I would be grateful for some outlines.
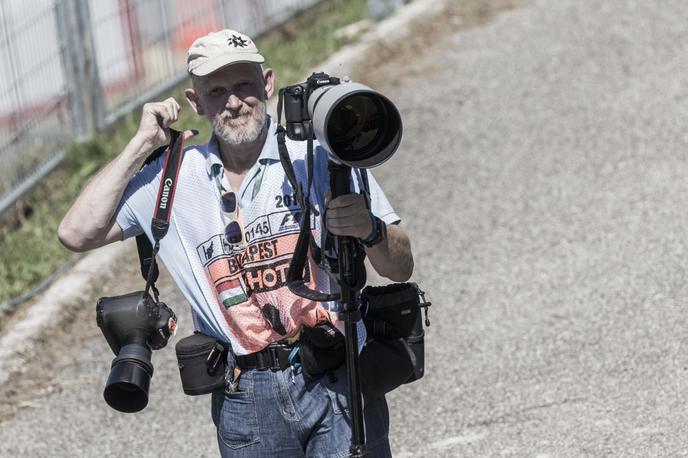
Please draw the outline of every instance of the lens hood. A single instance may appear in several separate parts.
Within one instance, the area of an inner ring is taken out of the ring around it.
[[[337,161],[352,167],[370,168],[378,166],[390,158],[400,145],[403,128],[400,114],[396,107],[387,97],[363,84],[352,82],[346,82],[341,84],[324,86],[313,91],[308,100],[308,108],[312,121],[315,136],[325,148]]]
[[[153,374],[153,367],[151,363],[151,350],[145,346],[137,344],[123,346],[118,357],[113,360],[112,367],[103,393],[105,401],[114,409],[126,413],[138,412],[147,406],[150,381]]]

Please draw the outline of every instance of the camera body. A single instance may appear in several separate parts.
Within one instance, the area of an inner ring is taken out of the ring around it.
[[[316,89],[327,86],[340,84],[340,78],[332,77],[323,72],[315,72],[305,82],[285,87],[284,92],[284,105],[287,135],[290,139],[298,141],[304,141],[313,138],[314,134],[310,121],[312,121],[308,106],[310,96]]]
[[[143,291],[139,291],[120,296],[99,298],[96,308],[97,313],[96,320],[113,352],[116,356],[122,347],[128,344],[135,343],[148,346],[154,350],[165,348],[169,338],[176,331],[176,317],[173,311],[165,304],[161,302],[156,303],[151,296]]]
[[[114,409],[124,412],[135,412],[141,410],[147,405],[150,380],[153,374],[153,366],[151,360],[152,351],[165,347],[170,336],[175,333],[177,324],[175,313],[164,303],[154,301],[146,291],[139,291],[125,295],[99,298],[96,308],[96,321],[115,356],[104,392],[105,401]]]

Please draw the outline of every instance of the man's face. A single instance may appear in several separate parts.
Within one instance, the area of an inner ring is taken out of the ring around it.
[[[197,112],[203,115],[210,121],[215,135],[231,145],[238,145],[252,143],[258,139],[265,125],[266,113],[266,95],[272,88],[271,83],[272,73],[268,69],[265,76],[258,64],[243,64],[230,65],[204,77],[194,77],[194,94],[190,96],[187,92],[190,102],[195,103]]]

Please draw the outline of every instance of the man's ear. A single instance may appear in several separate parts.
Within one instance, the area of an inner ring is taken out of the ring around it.
[[[196,114],[200,115],[204,115],[204,112],[199,99],[198,95],[195,90],[191,88],[187,88],[185,91],[186,100]]]
[[[263,75],[265,92],[266,100],[270,98],[274,92],[275,82],[275,78],[273,70],[271,68],[267,68],[263,70]]]

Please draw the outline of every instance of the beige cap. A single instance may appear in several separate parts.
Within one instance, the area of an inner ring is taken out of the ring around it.
[[[212,32],[205,36],[199,38],[194,41],[188,51],[187,62],[187,69],[190,74],[201,76],[207,75],[229,64],[247,62],[262,64],[265,59],[259,52],[253,41],[246,35],[230,29],[225,29],[217,32]]]

